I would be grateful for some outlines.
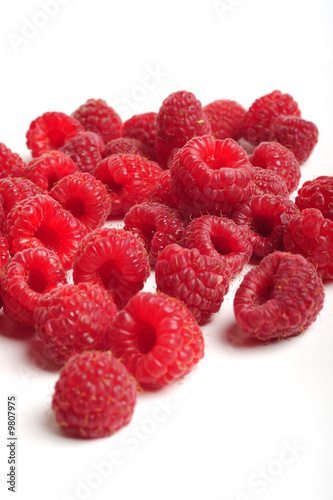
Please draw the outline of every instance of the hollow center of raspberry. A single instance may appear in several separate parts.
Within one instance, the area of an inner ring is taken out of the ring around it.
[[[59,233],[45,223],[42,223],[37,230],[34,235],[35,238],[39,239],[44,246],[49,249],[56,251],[59,249],[60,243],[60,237]]]
[[[114,179],[113,177],[112,177],[107,180],[106,184],[110,191],[117,193],[120,193],[123,187],[123,183],[117,183]]]
[[[226,164],[223,158],[219,157],[220,158],[217,158],[213,155],[209,156],[204,158],[205,163],[209,166],[210,169],[215,170],[219,170],[223,168],[226,168]]]
[[[215,236],[217,237],[212,236],[211,238],[212,244],[217,252],[222,255],[227,255],[234,252],[235,251],[231,248],[230,243],[228,239],[222,236]]]
[[[263,283],[261,287],[257,292],[254,302],[253,306],[259,306],[264,304],[269,300],[272,298],[274,284],[273,286],[273,281],[270,277],[265,283]]]
[[[64,144],[66,140],[66,134],[58,130],[54,129],[55,130],[49,130],[48,132],[49,146],[50,149],[57,149],[64,145]]]
[[[43,293],[45,290],[47,286],[47,282],[42,272],[38,269],[31,269],[28,278],[27,283],[30,289],[31,289],[38,293]]]
[[[269,215],[265,215],[261,214],[263,215],[256,215],[253,220],[251,226],[252,231],[258,235],[263,237],[267,237],[270,236],[273,230],[275,225],[274,222],[274,217]]]
[[[156,342],[156,331],[154,327],[150,324],[146,322],[143,322],[140,326],[142,327],[141,328],[137,334],[137,338],[138,348],[140,352],[140,353],[145,354],[151,351],[154,346]]]
[[[143,236],[147,243],[150,243],[156,231],[156,226],[152,224],[147,223],[144,223],[140,224],[140,229]]]
[[[84,204],[82,200],[77,198],[72,198],[74,199],[70,199],[63,205],[65,209],[69,211],[74,217],[78,218],[82,217],[85,213],[85,208]]]
[[[54,173],[55,174],[51,174],[48,178],[48,190],[50,191],[53,187],[54,185],[59,179],[58,175]]]
[[[128,290],[128,284],[123,275],[121,271],[114,260],[109,260],[102,264],[99,269],[98,273],[104,287],[112,292],[113,297],[116,304],[117,308],[120,308],[124,302],[124,297],[126,297],[126,293]]]

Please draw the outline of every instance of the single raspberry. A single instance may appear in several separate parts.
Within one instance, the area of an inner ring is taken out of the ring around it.
[[[8,235],[8,241],[12,255],[27,248],[33,248],[42,246],[54,251],[58,256],[65,270],[69,270],[71,268],[74,255],[80,241],[87,231],[83,225],[74,217],[60,206],[54,199],[47,195],[36,195],[18,203],[12,208],[7,217],[5,229]]]
[[[89,99],[71,114],[84,128],[87,131],[93,132],[101,136],[105,143],[114,139],[121,137],[122,133],[122,120],[115,110],[111,107],[102,99]]]
[[[144,389],[155,389],[172,383],[189,373],[204,355],[204,339],[196,321],[182,302],[175,298],[162,293],[139,292],[131,299],[123,310],[119,312],[109,330],[109,345],[113,354],[122,360],[128,369]]]
[[[55,390],[52,401],[52,406],[57,422],[69,436],[84,438],[99,438],[109,436],[128,424],[132,417],[136,401],[137,390],[135,381],[122,363],[108,352],[91,351],[74,355],[65,365],[60,372],[60,376],[55,386]]]
[[[304,256],[315,268],[319,276],[323,279],[333,279],[333,223],[330,219],[325,219],[320,211],[314,208],[305,209],[290,219],[285,229],[284,238],[284,245],[286,250],[294,253],[298,253]]]
[[[252,165],[258,167],[272,171],[276,174],[283,178],[287,186],[289,193],[293,192],[298,187],[301,175],[301,173],[298,162],[291,150],[276,142],[262,142],[259,146],[258,145],[249,159]]]
[[[131,117],[131,118],[124,122],[123,127],[123,137],[126,137],[138,140],[149,148],[154,149],[157,133],[157,113],[153,112],[148,112],[146,113],[138,114]]]
[[[251,180],[253,176],[253,169],[244,150],[232,139],[219,140],[210,135],[191,139],[176,155],[171,170],[170,188],[181,212],[188,216],[199,216],[203,214],[224,215],[230,215],[235,205],[249,199],[251,192]]]
[[[217,258],[223,261],[228,275],[230,279],[239,273],[250,258],[252,254],[252,246],[247,238],[247,231],[228,218],[223,218],[215,216],[204,215],[200,217],[193,219],[187,227],[184,236],[184,243],[187,248],[197,248],[201,254]]]
[[[107,187],[111,196],[112,206],[111,216],[118,216],[126,213],[133,205],[147,201],[149,195],[153,189],[162,172],[158,164],[140,156],[136,155],[124,155],[118,154],[104,159],[97,164],[94,174],[96,178],[104,183]]]
[[[276,196],[289,197],[289,192],[286,183],[282,177],[271,170],[269,170],[259,167],[254,167],[253,183],[255,186],[255,190],[256,194],[272,194]]]
[[[32,181],[36,185],[43,189],[44,193],[51,190],[55,183],[65,176],[72,174],[78,171],[78,167],[77,164],[73,162],[69,156],[59,151],[49,151],[51,152],[45,153],[29,162],[23,174],[24,177]]]
[[[142,289],[150,273],[148,256],[142,241],[135,236],[130,232],[120,229],[104,227],[104,228],[94,230],[83,239],[74,259],[73,268],[73,279],[75,284],[82,282],[89,282],[103,286],[108,290],[115,302],[117,309],[121,309],[135,293]]]
[[[102,158],[102,152],[104,148],[104,143],[102,138],[98,135],[92,132],[81,132],[72,138],[61,147],[60,151],[64,153],[70,157],[72,161],[76,163],[81,171],[87,172],[93,174],[95,168],[97,164]]]
[[[268,194],[262,195],[254,195],[248,202],[241,204],[233,214],[233,219],[239,226],[248,226],[248,238],[253,248],[253,254],[258,257],[262,257],[277,250],[283,250],[283,242],[284,230],[289,219],[295,214],[299,212],[295,204],[289,199]]]
[[[313,266],[300,255],[294,255],[282,252],[274,252],[262,260],[259,265],[248,272],[236,292],[234,300],[234,309],[236,320],[249,336],[264,340],[294,336],[303,332],[313,323],[323,306],[324,298],[324,291],[322,283]]]
[[[171,208],[178,208],[173,198],[172,193],[170,189],[170,185],[171,171],[168,169],[161,174],[156,183],[148,198],[149,201],[163,204],[168,206]]]
[[[205,135],[211,133],[211,127],[208,119],[204,112],[200,101],[191,92],[183,91],[178,91],[169,95],[163,102],[157,117],[157,134],[155,146],[155,150],[158,161],[162,167],[166,167],[169,156],[173,149],[183,147],[192,137]]]
[[[204,324],[211,318],[212,314],[218,312],[229,287],[229,278],[225,264],[222,259],[206,255],[200,254],[199,250],[195,248],[190,249],[184,248],[176,244],[169,244],[160,254],[155,269],[155,277],[158,291],[165,293],[182,301],[187,307],[200,326]]]
[[[1,229],[5,220],[9,212],[16,203],[29,197],[34,196],[42,192],[41,188],[37,187],[33,182],[25,178],[21,177],[8,177],[10,176],[0,179],[0,193],[3,199],[3,205],[4,213],[2,223],[0,223]]]
[[[102,154],[103,158],[116,154],[135,154],[151,160],[155,160],[155,155],[153,150],[136,139],[124,138],[123,137],[108,142],[105,147]]]
[[[4,310],[11,320],[24,326],[32,329],[34,325],[34,312],[39,303],[41,297],[52,289],[67,282],[65,272],[57,255],[53,251],[40,247],[36,248],[27,248],[21,252],[17,252],[13,257],[7,266],[4,273],[1,278],[1,297],[3,302]]]
[[[79,172],[62,178],[51,190],[48,194],[57,201],[64,209],[68,211],[90,230],[96,229],[104,224],[111,210],[111,200],[108,194],[107,188],[103,184],[90,174],[86,172]]]
[[[0,277],[5,267],[9,261],[9,247],[7,239],[0,232]],[[1,303],[0,306],[1,308]]]
[[[319,209],[325,218],[333,221],[333,176],[319,176],[312,180],[304,183],[298,191],[298,195],[296,196],[295,203],[301,211],[306,208],[314,208]],[[1,180],[0,185],[1,187]]]
[[[222,139],[231,138],[237,141],[242,137],[242,125],[246,110],[241,105],[234,101],[230,100],[216,100],[204,107],[203,109],[211,125],[211,134],[217,139],[224,140]]]
[[[295,157],[300,164],[304,163],[308,158],[313,150],[318,140],[318,128],[313,122],[304,120],[299,117],[291,116],[278,116],[272,126],[272,132],[274,135],[274,139],[294,153]]]
[[[254,102],[246,113],[243,120],[243,137],[249,142],[255,145],[265,141],[271,141],[275,138],[272,132],[272,125],[277,117],[283,115],[300,117],[301,113],[296,102],[294,100],[289,94],[283,94],[277,90],[254,101]]]
[[[169,243],[180,243],[182,239],[185,228],[185,224],[179,212],[162,204],[145,202],[140,204],[133,206],[124,217],[124,229],[130,231],[143,240],[146,249],[149,255],[149,259],[151,268],[155,266],[159,254]]]
[[[91,283],[81,283],[77,285],[67,284],[54,289],[40,298],[34,317],[37,336],[44,342],[46,356],[61,365],[73,355],[89,350],[98,350],[103,351],[107,350],[106,337],[107,330],[117,311],[112,299],[105,289]]]
[[[83,130],[82,125],[72,117],[60,112],[47,112],[32,121],[26,134],[27,146],[31,151],[33,157],[36,157],[51,150],[56,150],[63,146],[71,137],[73,137]]]
[[[13,152],[4,144],[0,142],[0,178],[8,176],[17,177],[21,177],[26,165],[25,163],[18,154]]]

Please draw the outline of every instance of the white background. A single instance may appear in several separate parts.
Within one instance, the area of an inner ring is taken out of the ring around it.
[[[240,282],[241,276],[234,280],[220,312],[203,330],[207,346],[205,357],[196,369],[182,382],[157,393],[141,395],[131,424],[111,438],[89,441],[76,440],[64,437],[55,424],[50,405],[57,373],[45,360],[33,338],[14,328],[6,318],[0,319],[0,498],[64,500],[146,499],[273,500],[330,500],[333,495],[333,391],[332,284],[327,282],[325,306],[316,322],[302,336],[268,345],[244,344],[238,339],[232,308],[234,291]],[[29,159],[25,144],[25,133],[31,121],[45,111],[62,111],[70,113],[89,98],[103,98],[118,109],[123,119],[140,112],[157,111],[163,99],[173,91],[184,89],[192,92],[205,104],[220,98],[234,99],[247,108],[257,98],[276,89],[290,93],[299,104],[304,118],[315,122],[321,134],[313,155],[302,167],[302,182],[319,175],[332,174],[333,141],[332,58],[332,3],[328,0],[220,0],[171,0],[160,2],[151,0],[95,1],[81,0],[53,1],[53,11],[46,15],[39,0],[1,1],[0,29],[1,58],[0,101],[0,141]],[[18,478],[16,494],[7,492],[6,401],[11,392],[18,396]],[[154,290],[153,276],[145,289]]]

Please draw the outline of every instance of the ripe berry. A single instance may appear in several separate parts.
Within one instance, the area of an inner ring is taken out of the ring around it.
[[[135,154],[151,160],[155,160],[155,155],[153,150],[136,139],[126,138],[122,137],[108,142],[105,147],[102,154],[103,158],[116,154]]]
[[[94,171],[97,164],[102,158],[102,152],[104,148],[104,143],[102,137],[92,132],[81,132],[64,144],[60,149],[64,153],[70,157],[73,162],[75,162],[80,170],[86,172],[93,174]]]
[[[230,100],[216,100],[204,107],[203,109],[211,125],[211,134],[217,139],[224,140],[222,139],[231,138],[237,141],[242,137],[242,126],[243,120],[246,110],[241,105],[234,101]]]
[[[258,167],[254,167],[254,171],[253,182],[255,189],[256,194],[272,194],[276,196],[289,197],[289,192],[286,183],[282,177],[271,170],[266,169]]]
[[[32,181],[35,185],[40,187],[45,193],[51,190],[55,183],[65,176],[72,174],[78,171],[78,166],[72,161],[70,157],[59,151],[50,151],[30,161],[23,173],[24,177]]]
[[[149,201],[163,204],[168,206],[171,208],[178,208],[174,200],[173,195],[170,189],[170,185],[171,173],[170,169],[163,172],[158,179],[152,191],[148,197]]]
[[[15,177],[21,177],[26,165],[25,163],[18,154],[13,152],[4,144],[0,142],[0,178],[10,176]]]
[[[113,108],[109,106],[103,99],[89,99],[71,114],[83,127],[87,131],[93,132],[101,136],[105,143],[114,139],[121,137],[122,133],[122,120]]]
[[[301,211],[306,208],[315,208],[321,211],[324,217],[333,221],[333,176],[319,176],[312,180],[304,183],[298,191],[298,195],[296,196],[295,203]],[[0,185],[1,187],[1,180]]]
[[[9,260],[9,247],[7,239],[0,232],[0,276],[1,276],[3,271]]]
[[[131,117],[131,118],[124,122],[123,127],[123,137],[125,137],[139,140],[142,143],[153,150],[155,146],[155,144],[157,133],[157,122],[156,124],[157,113],[153,112],[148,112],[146,113],[138,114]]]
[[[8,176],[0,179],[0,191],[2,198],[2,205],[4,212],[1,227],[2,228],[5,220],[9,212],[15,204],[22,200],[24,200],[30,196],[34,196],[42,192],[41,188],[37,187],[33,182],[25,178],[21,177],[12,177]]]

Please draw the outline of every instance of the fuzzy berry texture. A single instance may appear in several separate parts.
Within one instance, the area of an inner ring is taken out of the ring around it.
[[[131,138],[125,138],[121,138],[112,140],[107,143],[102,153],[103,158],[116,154],[135,154],[141,156],[150,160],[155,160],[155,155],[153,150],[138,140]]]
[[[184,236],[184,245],[188,248],[197,248],[201,254],[213,257],[223,261],[227,274],[230,279],[239,273],[250,258],[252,254],[252,245],[247,238],[247,231],[228,218],[223,218],[215,216],[204,215],[200,217],[193,219],[187,227]]]
[[[259,167],[254,167],[253,183],[255,187],[254,192],[257,194],[272,194],[278,196],[289,197],[289,192],[286,183],[282,177],[271,170],[269,170]]]
[[[59,378],[56,384],[52,402],[52,407],[57,422],[68,436],[89,439],[110,436],[130,422],[133,414],[136,401],[137,392],[135,380],[130,375],[124,365],[108,352],[90,351],[74,355],[61,370]]]
[[[10,255],[9,254],[9,247],[8,242],[6,237],[4,237],[0,232],[0,275],[2,275],[2,273],[9,260]]]
[[[65,270],[71,269],[74,255],[79,244],[88,229],[67,211],[62,208],[54,199],[47,195],[36,195],[20,202],[15,205],[9,213],[6,221],[5,228],[8,235],[8,241],[12,255],[27,248],[44,247],[54,251],[58,256]]]
[[[155,144],[157,133],[157,112],[149,112],[145,113],[134,115],[123,123],[123,138],[129,138],[138,140],[145,145],[153,150],[155,146]]]
[[[13,152],[4,144],[0,142],[0,178],[10,176],[15,177],[21,177],[26,165],[25,163],[18,154]]]
[[[149,260],[151,268],[155,266],[159,254],[168,244],[181,242],[185,228],[185,224],[179,212],[163,205],[156,203],[152,203],[144,202],[144,203],[133,206],[124,217],[124,229],[130,231],[142,240],[149,255]]]
[[[26,134],[27,144],[28,149],[30,149],[33,157],[37,157],[51,150],[56,150],[60,148],[71,138],[78,134],[83,128],[81,124],[72,117],[60,112],[47,112],[32,121]]]
[[[115,110],[111,107],[102,99],[89,99],[72,113],[72,115],[83,127],[87,131],[93,132],[101,136],[105,143],[114,139],[121,137],[122,133],[122,120]]]
[[[60,180],[51,190],[48,194],[54,199],[66,210],[70,213],[90,230],[96,229],[104,224],[111,211],[111,199],[104,184],[87,172],[80,172],[67,176]]]
[[[290,219],[285,229],[284,236],[284,246],[286,250],[294,253],[298,253],[304,256],[315,268],[319,276],[323,279],[333,279],[333,223],[330,219],[325,219],[320,211],[314,208],[305,209]]]
[[[170,188],[181,212],[188,217],[206,214],[231,216],[234,206],[251,197],[253,169],[244,150],[232,139],[219,140],[210,135],[200,137],[196,137],[190,140],[175,156],[171,170]]]
[[[324,303],[324,292],[323,285],[312,264],[306,261],[303,256],[280,252],[275,252],[262,260],[260,264],[248,272],[236,292],[234,300],[234,309],[236,320],[249,337],[253,337],[263,341],[277,338],[278,339],[297,335],[303,332],[314,322]]]
[[[2,229],[5,220],[9,212],[13,207],[17,203],[31,196],[34,196],[42,193],[42,189],[38,187],[31,181],[25,178],[21,177],[5,177],[0,180],[0,193],[2,197],[2,206],[4,211],[3,218],[0,222],[0,226]]]
[[[229,287],[229,279],[225,264],[221,259],[214,257],[200,254],[199,250],[195,248],[191,249],[183,248],[176,244],[169,244],[160,254],[155,269],[155,277],[158,291],[165,293],[182,301],[187,307],[200,326],[204,324],[211,318],[212,314],[218,312]]]
[[[109,330],[109,345],[113,354],[122,360],[128,369],[134,376],[143,389],[157,389],[172,383],[189,373],[204,355],[204,339],[196,321],[182,302],[177,299],[161,293],[140,292],[134,296],[123,310],[119,312]]]
[[[83,239],[75,256],[73,267],[73,279],[75,284],[82,282],[87,282],[97,284],[104,287],[111,295],[118,309],[124,307],[128,301],[134,294],[142,289],[150,273],[148,255],[145,249],[143,242],[130,232],[120,229],[104,227],[104,228],[94,230]]]
[[[40,300],[34,316],[36,334],[42,341],[44,345],[44,351],[48,358],[61,365],[73,355],[89,350],[98,350],[103,351],[107,350],[106,339],[106,332],[117,311],[116,307],[110,296],[104,288],[90,283],[81,283],[77,285],[69,284],[58,287],[43,295]]]
[[[34,159],[28,163],[27,167],[24,171],[23,176],[42,189],[46,193],[51,190],[55,183],[65,176],[72,174],[78,171],[78,167],[76,163],[73,162],[69,156],[59,151],[51,151]]]
[[[224,100],[217,100],[205,106],[203,109],[211,125],[211,134],[217,139],[224,140],[222,139],[231,138],[237,141],[242,137],[242,127],[243,121],[246,111],[241,105],[234,101],[222,99]]]
[[[177,205],[173,197],[173,195],[170,189],[170,185],[171,173],[170,168],[161,174],[156,183],[148,198],[150,202],[155,202],[160,203],[166,205],[171,208],[177,208]]]
[[[41,297],[52,289],[67,282],[64,270],[58,257],[54,252],[42,247],[36,248],[27,248],[21,252],[17,252],[6,267],[1,279],[1,296],[5,312],[13,322],[28,328],[33,328],[34,324],[34,312],[38,305]]]
[[[70,157],[73,162],[77,164],[78,168],[82,171],[93,174],[94,171],[97,164],[102,158],[102,152],[105,146],[104,142],[101,136],[92,132],[81,132],[64,144],[60,149],[64,153]]]
[[[312,180],[305,182],[298,191],[298,195],[296,196],[295,203],[301,211],[306,208],[315,208],[321,211],[324,217],[333,221],[333,176],[319,176]],[[1,187],[1,180],[0,185]]]
[[[112,206],[111,215],[114,216],[124,215],[134,205],[148,200],[148,198],[160,176],[163,173],[158,164],[140,156],[129,154],[117,154],[100,161],[97,165],[94,174],[97,179],[107,186],[111,198]]]

